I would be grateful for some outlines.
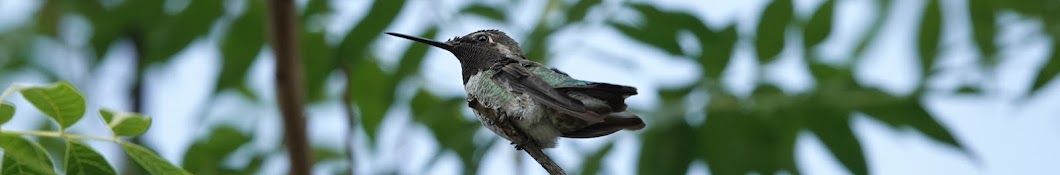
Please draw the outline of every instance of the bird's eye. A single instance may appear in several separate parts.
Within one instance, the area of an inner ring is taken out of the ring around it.
[[[478,37],[477,37],[476,41],[481,42],[485,42],[489,40],[487,36],[483,35],[482,35]]]

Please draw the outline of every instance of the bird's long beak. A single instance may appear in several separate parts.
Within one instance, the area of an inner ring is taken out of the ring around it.
[[[448,51],[452,51],[453,47],[452,45],[442,42],[432,40],[418,37],[401,34],[397,33],[387,32],[385,33],[387,34],[407,39],[422,43],[427,44],[444,49]]]

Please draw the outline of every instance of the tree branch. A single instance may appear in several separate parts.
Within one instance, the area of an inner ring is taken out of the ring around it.
[[[514,123],[510,120],[505,120],[508,122],[503,122],[497,123],[498,127],[510,138],[512,142],[517,144],[517,150],[521,145],[521,149],[535,159],[549,174],[556,175],[564,175],[566,174],[561,167],[548,157],[538,145],[527,137],[524,133],[516,129]]]
[[[275,55],[277,98],[282,115],[284,127],[284,139],[290,159],[290,174],[310,174],[312,165],[306,135],[306,125],[304,109],[304,101],[301,62],[299,56],[296,20],[293,0],[270,0],[269,5],[269,26],[271,33],[272,45]]]

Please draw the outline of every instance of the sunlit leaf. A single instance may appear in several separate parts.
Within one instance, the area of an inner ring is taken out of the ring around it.
[[[850,113],[847,111],[836,110],[829,106],[804,106],[811,109],[808,114],[803,114],[805,123],[810,131],[815,134],[820,141],[830,150],[833,156],[849,170],[852,174],[868,174],[868,167],[862,146],[858,138],[853,132],[850,121]]]
[[[243,85],[249,68],[257,56],[265,42],[265,24],[264,13],[265,13],[263,1],[247,0],[247,11],[241,16],[235,19],[224,38],[220,42],[220,50],[222,58],[221,65],[221,71],[217,78],[215,91],[221,91],[230,88],[234,88]]]
[[[919,31],[918,37],[918,49],[921,67],[921,71],[923,75],[930,75],[930,71],[935,61],[938,52],[942,21],[941,10],[938,0],[929,0],[924,12]],[[928,78],[921,78],[922,81]]]
[[[33,87],[22,89],[20,92],[26,100],[32,104],[39,110],[57,122],[63,129],[67,128],[76,123],[81,119],[85,112],[86,104],[84,96],[74,87],[67,82],[63,81],[44,87]]]
[[[760,63],[767,63],[772,62],[783,49],[786,43],[785,32],[793,16],[793,6],[791,0],[775,0],[768,5],[767,5],[760,18],[755,37],[755,47],[757,55],[756,55]]]
[[[1048,57],[1046,62],[1038,71],[1034,79],[1034,81],[1028,93],[1029,94],[1035,94],[1056,77],[1060,72],[1060,45],[1058,42],[1054,42],[1052,49],[1052,54]],[[1054,41],[1060,41],[1060,37],[1054,37]]]
[[[252,137],[234,128],[227,126],[220,126],[212,129],[210,133],[209,137],[200,139],[196,141],[189,147],[185,154],[181,164],[186,169],[197,174],[216,174],[234,171],[226,168],[223,163],[230,155],[234,153],[237,149],[250,142]]]
[[[138,164],[148,172],[152,174],[181,175],[190,175],[190,173],[172,164],[159,156],[154,152],[142,146],[132,143],[123,141],[118,142],[127,155],[132,158],[132,160]]]
[[[809,48],[813,47],[820,43],[830,35],[832,26],[833,17],[835,2],[835,0],[828,0],[818,8],[818,9],[813,15],[808,23],[807,23],[803,33],[804,35],[803,46]]]
[[[151,125],[152,120],[144,115],[136,113],[121,112],[113,111],[106,109],[101,109],[99,112],[101,116],[116,136],[138,136],[146,132]]]
[[[484,5],[471,5],[461,10],[461,13],[473,14],[479,16],[496,21],[505,21],[506,17],[505,13],[502,12],[501,9]]]
[[[53,168],[53,165],[46,152],[40,145],[25,139],[17,135],[5,134],[0,133],[0,147],[3,151],[2,165],[0,165],[0,174],[33,174],[52,175],[56,174]]]
[[[15,110],[14,106],[8,103],[4,102],[0,102],[0,125],[1,125],[13,118],[15,111]]]
[[[602,164],[606,155],[611,152],[612,148],[614,147],[614,143],[609,143],[593,153],[588,155],[583,162],[581,166],[582,170],[580,174],[585,175],[591,175],[600,174],[600,170],[603,169]]]
[[[67,149],[65,157],[65,174],[88,175],[96,175],[117,174],[115,170],[100,153],[90,147],[90,146],[75,140],[67,139]]]

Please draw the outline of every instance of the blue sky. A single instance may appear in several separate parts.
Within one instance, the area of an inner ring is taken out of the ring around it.
[[[1041,25],[1009,13],[1001,13],[998,43],[1002,45],[1001,62],[994,74],[981,74],[973,64],[975,54],[968,27],[964,1],[943,1],[944,30],[942,43],[946,46],[937,66],[942,72],[928,80],[931,88],[943,92],[970,81],[983,82],[984,96],[964,96],[930,92],[923,101],[928,110],[968,147],[971,156],[937,143],[908,129],[896,130],[862,115],[857,115],[853,121],[873,174],[1060,174],[1053,164],[1060,161],[1060,139],[1054,136],[1060,132],[1060,87],[1054,82],[1032,99],[1020,99],[1030,84],[1035,71],[1045,62],[1050,42],[1036,29]],[[231,124],[256,134],[255,150],[276,150],[280,133],[278,112],[274,110],[271,52],[264,50],[252,67],[249,82],[265,103],[250,103],[234,94],[223,94],[216,99],[214,108],[206,114],[195,113],[204,107],[219,69],[216,37],[223,33],[214,29],[209,38],[198,39],[168,64],[153,67],[148,73],[147,91],[151,94],[146,111],[156,119],[148,140],[167,159],[178,163],[189,143],[205,134],[210,125]],[[698,78],[700,70],[691,61],[675,57],[624,37],[620,33],[603,26],[590,24],[560,31],[551,41],[552,59],[549,64],[581,79],[631,85],[644,92],[691,83]],[[922,2],[917,0],[896,0],[891,17],[855,73],[860,82],[898,94],[910,94],[919,78],[914,43]],[[438,148],[427,129],[412,122],[404,105],[398,105],[386,116],[375,152],[358,149],[358,170],[366,173],[395,168],[404,173],[456,174],[461,171],[459,160],[451,153],[434,166],[427,166],[428,158]],[[55,51],[38,51],[42,56],[41,62],[62,66],[60,77],[73,80],[89,98],[90,109],[103,107],[127,110],[128,101],[112,97],[123,97],[131,80],[131,47],[125,41],[114,44],[100,70],[89,72],[76,48],[85,44],[86,29],[62,29],[64,45]],[[449,18],[465,2],[412,0],[388,31],[415,34],[434,22],[446,23],[436,40],[487,28],[497,28],[516,36],[524,36],[543,4],[533,1],[521,2],[512,24],[500,24],[477,18]],[[778,84],[787,92],[802,92],[814,87],[797,51],[785,51],[777,62],[757,67],[751,40],[741,40],[723,81],[738,93],[748,94],[756,76],[766,77],[767,82]],[[732,1],[717,0],[695,1],[667,0],[651,2],[665,8],[691,12],[714,27],[736,23],[742,36],[751,36],[766,0]],[[560,141],[560,148],[548,151],[563,167],[577,167],[584,153],[598,148],[610,140],[618,143],[605,162],[605,174],[632,174],[640,142],[631,131],[602,138]],[[842,58],[852,47],[854,38],[867,28],[872,8],[869,0],[837,1],[836,25],[820,52],[831,58]],[[439,94],[462,95],[458,64],[450,54],[433,48],[421,68],[421,76],[403,86],[398,92],[413,92],[417,86],[428,85]],[[340,145],[345,132],[341,109],[338,103],[326,103],[309,107],[312,142],[321,145]],[[802,133],[796,146],[799,166],[807,174],[848,174],[812,134]],[[344,1],[334,3],[338,14],[323,20],[327,30],[337,34],[350,28],[366,11],[367,2]],[[23,22],[38,5],[34,0],[0,0],[0,32]],[[507,148],[507,142],[498,142],[485,156],[482,173],[511,173],[516,166],[513,157],[522,153]],[[383,36],[374,47],[385,66],[394,66],[401,50],[412,42]],[[21,111],[4,129],[32,129],[39,118]],[[0,85],[16,82],[45,83],[40,75],[22,73],[0,77]],[[656,108],[657,96],[649,92],[628,99],[633,108]],[[618,7],[616,1],[607,1],[599,10],[635,22],[637,17]],[[285,157],[273,156],[266,162],[267,174],[285,174]],[[102,122],[82,122],[74,127],[73,131],[104,135]],[[823,0],[795,0],[796,14],[807,15]],[[120,160],[117,147],[109,143],[88,142],[107,153],[108,160]],[[534,174],[545,173],[530,158],[523,156],[519,167]],[[694,163],[689,174],[707,174],[710,167],[700,161]],[[61,21],[65,25],[87,25],[72,18]],[[480,140],[495,136],[482,129],[476,136]],[[341,80],[328,85],[331,92],[339,92]],[[29,105],[19,98],[10,98],[19,107]],[[622,55],[619,62],[602,56]],[[597,14],[588,16],[590,20],[609,17]],[[319,173],[335,164],[318,166]],[[253,117],[206,117],[202,116],[257,116]],[[367,147],[361,139],[359,147]]]

